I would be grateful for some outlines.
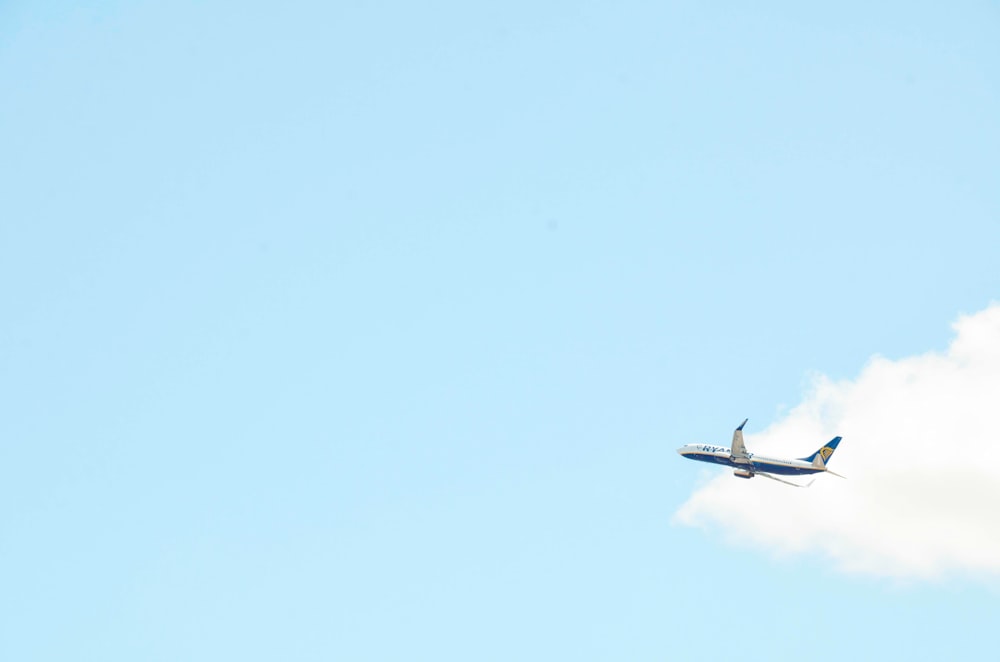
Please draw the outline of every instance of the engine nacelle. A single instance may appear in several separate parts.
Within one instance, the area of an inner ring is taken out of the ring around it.
[[[734,470],[734,476],[746,479],[750,479],[754,476],[753,472],[741,469]]]

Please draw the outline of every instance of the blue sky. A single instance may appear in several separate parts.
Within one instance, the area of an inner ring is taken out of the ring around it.
[[[984,309],[1000,292],[1000,230],[1000,10],[992,3],[853,3],[810,9],[795,3],[461,3],[13,2],[0,5],[0,399],[0,658],[15,660],[707,659],[976,658],[993,648],[997,583],[973,578],[907,582],[841,574],[820,556],[777,557],[671,521],[704,475],[673,452],[684,442],[724,443],[744,416],[761,429],[802,399],[810,374],[850,379],[876,354],[893,359],[946,348],[956,316]]]

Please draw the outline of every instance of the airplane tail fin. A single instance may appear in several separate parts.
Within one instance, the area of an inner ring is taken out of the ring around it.
[[[826,470],[826,464],[836,449],[842,438],[843,437],[837,436],[811,455],[801,459],[811,463],[818,468]]]

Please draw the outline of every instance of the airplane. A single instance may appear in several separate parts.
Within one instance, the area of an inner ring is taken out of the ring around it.
[[[797,459],[785,459],[760,456],[747,451],[743,438],[743,429],[749,419],[745,419],[734,432],[731,448],[701,444],[689,444],[677,449],[678,454],[690,459],[735,467],[734,476],[749,479],[757,475],[797,487],[808,487],[813,481],[803,485],[779,478],[772,474],[795,476],[822,473],[828,473],[841,478],[845,477],[830,471],[826,465],[843,437],[837,436],[811,455]]]

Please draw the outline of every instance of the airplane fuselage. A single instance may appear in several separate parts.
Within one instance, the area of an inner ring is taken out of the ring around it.
[[[795,476],[812,474],[824,472],[826,470],[810,462],[798,459],[787,459],[768,457],[753,453],[749,453],[747,458],[733,457],[730,448],[705,444],[688,444],[676,450],[679,454],[689,459],[728,466],[754,473],[759,472],[764,473]]]

